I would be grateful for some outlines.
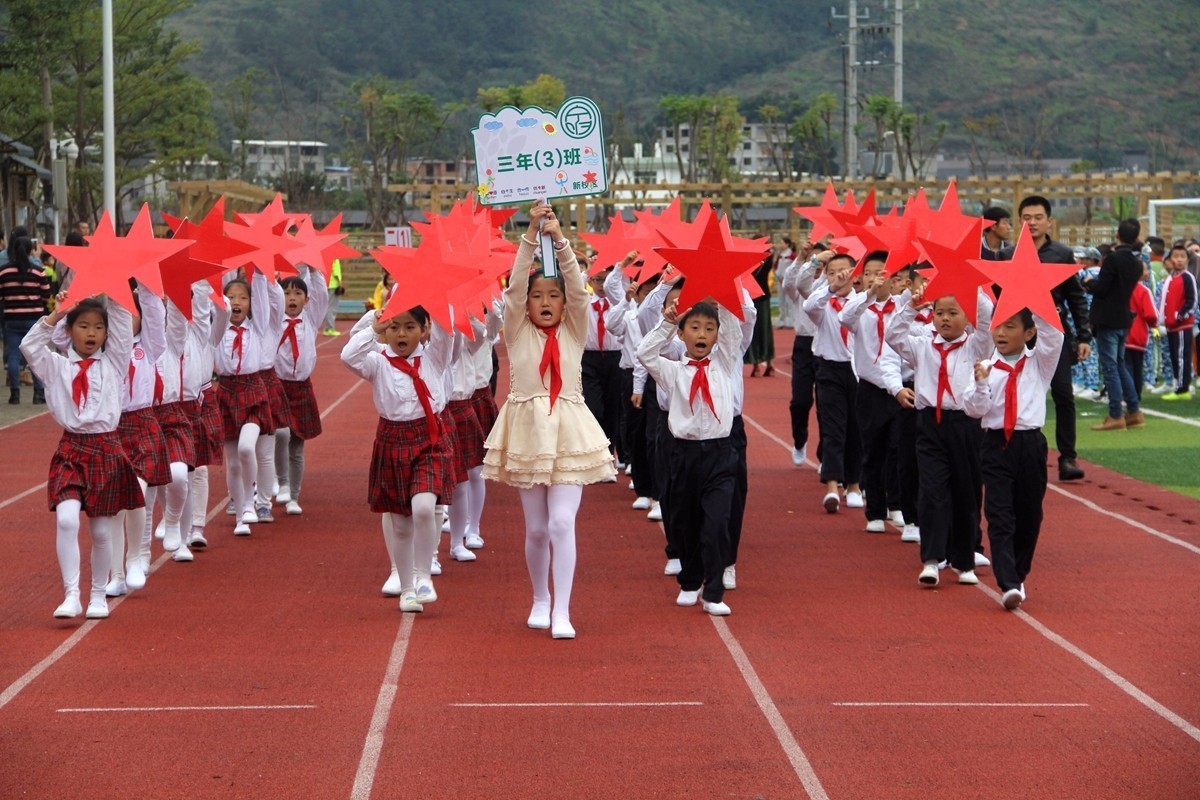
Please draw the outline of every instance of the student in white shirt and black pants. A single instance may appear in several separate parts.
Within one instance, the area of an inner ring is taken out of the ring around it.
[[[620,424],[623,387],[623,379],[620,366],[622,348],[619,336],[608,333],[605,316],[611,305],[603,290],[611,269],[588,278],[595,294],[588,306],[588,325],[585,346],[582,358],[582,386],[585,403],[596,419],[622,462],[628,459],[621,441]]]

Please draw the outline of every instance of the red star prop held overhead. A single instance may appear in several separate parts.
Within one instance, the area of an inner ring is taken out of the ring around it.
[[[977,259],[971,262],[974,267],[1001,287],[992,322],[994,328],[1026,308],[1060,331],[1063,330],[1058,310],[1052,295],[1052,290],[1077,272],[1079,268],[1073,264],[1042,263],[1039,259],[1037,248],[1028,230],[1028,226],[1023,224],[1012,259],[1007,262]]]
[[[607,233],[580,232],[580,237],[595,249],[596,255],[588,272],[589,276],[597,274],[611,266],[620,264],[629,252],[636,251],[642,256],[658,242],[653,239],[636,237],[637,225],[628,223],[619,214],[610,218],[610,226]],[[635,277],[639,268],[631,266],[627,271],[627,277]]]
[[[294,267],[305,264],[320,271],[328,283],[334,261],[343,258],[349,259],[361,256],[360,252],[343,243],[348,234],[339,233],[343,215],[339,212],[325,228],[318,231],[312,221],[311,216],[305,214],[299,223],[299,228],[293,239],[302,245],[298,248],[284,253],[284,258]]]
[[[370,253],[393,278],[395,286],[382,314],[382,319],[388,319],[418,306],[424,308],[432,319],[448,331],[454,328],[449,295],[454,288],[479,276],[479,270],[441,262],[434,247],[405,248],[393,246],[385,246]]]
[[[683,274],[686,279],[676,306],[680,314],[696,303],[710,297],[740,319],[744,319],[742,308],[743,299],[741,278],[762,263],[766,251],[743,249],[733,243],[726,220],[710,213],[695,246],[686,248],[671,246],[654,248],[657,252]]]
[[[971,325],[977,326],[978,288],[988,281],[988,277],[974,266],[978,259],[982,220],[978,220],[963,236],[956,247],[951,248],[931,239],[919,238],[917,242],[927,258],[936,270],[936,274],[926,283],[923,298],[932,301],[945,296],[955,297]]]
[[[239,265],[261,272],[271,281],[275,281],[277,273],[287,274],[298,274],[296,269],[288,260],[285,254],[304,246],[284,232],[292,219],[283,212],[281,196],[277,194],[275,199],[260,213],[255,215],[250,226],[228,222],[224,224],[225,234],[232,238],[254,247]]]
[[[255,250],[254,246],[236,240],[224,235],[225,200],[222,195],[199,224],[183,219],[164,214],[164,218],[177,237],[195,240],[189,254],[196,261],[222,265],[222,270],[206,277],[212,287],[211,299],[222,309],[225,305],[221,277],[224,272],[236,268],[245,262],[245,255]],[[176,288],[176,295],[171,298],[182,311],[185,306],[180,301],[184,299],[181,289]],[[191,295],[189,290],[186,296],[187,309],[191,308]],[[190,320],[192,315],[187,310],[187,315]]]
[[[920,254],[915,242],[918,237],[929,237],[932,226],[932,213],[928,205],[923,188],[906,205],[902,214],[895,216],[876,217],[876,225],[872,226],[858,224],[848,225],[849,232],[859,237],[868,251],[881,250],[889,252],[884,267],[885,275],[890,276],[905,266],[919,260]]]
[[[839,203],[833,183],[828,182],[822,201],[818,206],[800,206],[792,208],[797,214],[809,220],[812,224],[810,239],[815,242],[829,236],[839,237],[845,235],[846,232],[841,222],[831,216],[831,211],[838,211],[852,213],[858,209],[851,192],[847,192],[847,199],[844,205]]]

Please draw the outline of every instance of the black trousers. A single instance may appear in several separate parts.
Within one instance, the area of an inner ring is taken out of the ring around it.
[[[747,440],[743,418],[739,413],[733,419],[729,438],[732,444],[736,458],[733,493],[731,501],[728,530],[729,550],[727,566],[736,565],[742,531],[748,491],[748,473],[746,452]]]
[[[865,494],[865,513],[867,520],[884,520],[888,513],[887,488],[887,474],[893,466],[889,456],[895,443],[894,436],[900,407],[895,398],[884,389],[864,380],[859,383],[857,389],[857,414],[861,432],[862,450],[861,484]]]
[[[584,350],[581,363],[582,385],[585,403],[600,425],[612,445],[618,449],[618,456],[624,460],[620,442],[620,408],[623,383],[620,366],[621,351],[600,351]]]
[[[1194,330],[1190,327],[1181,331],[1168,331],[1168,343],[1173,373],[1176,378],[1176,393],[1184,393],[1190,391],[1192,380],[1192,352],[1194,344]]]
[[[1040,430],[1013,431],[1011,439],[1006,443],[1003,431],[984,431],[980,457],[982,478],[985,489],[984,505],[991,551],[992,569],[1001,590],[1018,589],[1030,571],[1043,517],[1043,502],[1047,484],[1047,441]]]
[[[674,453],[676,441],[669,429],[667,412],[659,410],[656,434],[655,469],[662,522],[666,539],[665,554],[668,559],[676,559],[681,557],[676,531],[672,494],[672,480],[674,472]],[[657,400],[652,401],[657,405]]]
[[[796,450],[804,447],[807,442],[809,433],[809,418],[814,402],[815,378],[815,364],[812,348],[813,337],[798,335],[795,339],[791,359],[792,374],[791,381],[791,398],[789,406],[793,443]]]
[[[919,491],[919,463],[916,452],[916,440],[917,412],[913,409],[900,407],[894,427],[896,431],[896,472],[898,484],[898,506],[902,513],[906,524],[919,525],[918,495]]]
[[[647,377],[643,395],[642,409],[645,415],[645,436],[647,465],[651,475],[650,483],[653,494],[647,495],[653,499],[661,501],[665,478],[658,459],[658,442],[660,418],[664,417],[666,412],[662,411],[658,404],[656,385],[653,378]]]
[[[831,361],[816,357],[816,387],[818,411],[818,424],[821,440],[821,469],[820,478],[822,482],[837,481],[845,485],[858,483],[862,465],[861,442],[856,411],[857,379],[849,362]]]
[[[626,455],[631,468],[631,475],[637,497],[657,498],[658,494],[655,485],[655,473],[651,457],[652,447],[647,435],[647,426],[650,419],[649,407],[657,408],[654,379],[647,379],[641,408],[634,407],[630,399],[632,395],[632,370],[628,370],[629,385],[626,394],[625,418],[623,428],[625,436]]]
[[[1145,351],[1126,347],[1124,356],[1127,367],[1133,379],[1133,384],[1137,394],[1137,398],[1140,402],[1144,385],[1144,373]]]
[[[734,491],[737,455],[730,437],[697,441],[677,439],[674,444],[674,455],[668,492],[679,532],[678,539],[682,571],[676,578],[682,590],[693,591],[703,588],[703,599],[708,602],[721,602],[724,592],[722,577],[729,560],[729,517]]]
[[[1050,385],[1051,393],[1055,408],[1056,432],[1056,447],[1059,453],[1059,462],[1076,459],[1076,414],[1071,371],[1073,356],[1065,347],[1061,350],[1059,362]]]
[[[918,505],[921,530],[920,555],[922,562],[948,560],[959,571],[974,570],[974,555],[980,523],[981,487],[979,452],[981,433],[979,422],[960,411],[942,411],[940,424],[936,418],[935,409],[927,408],[917,411],[916,454],[920,463]]]

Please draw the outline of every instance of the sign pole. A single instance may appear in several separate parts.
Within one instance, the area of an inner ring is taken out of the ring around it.
[[[542,269],[543,276],[547,278],[553,278],[557,276],[556,254],[552,237],[548,234],[540,233],[539,236],[541,247]],[[539,232],[544,224],[544,217],[539,223]],[[548,204],[548,200],[543,197],[543,202]]]

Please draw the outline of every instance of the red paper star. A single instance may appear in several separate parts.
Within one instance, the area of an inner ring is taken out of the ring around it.
[[[637,238],[636,234],[637,226],[626,222],[620,215],[611,217],[608,233],[596,233],[580,232],[580,237],[596,250],[596,255],[589,270],[589,276],[597,274],[611,266],[621,263],[629,252],[636,251],[643,256],[658,242],[649,238]],[[638,268],[631,266],[631,270],[635,275]]]
[[[65,312],[81,300],[99,294],[103,294],[137,315],[137,309],[129,284],[131,273],[129,267],[131,260],[144,260],[148,256],[138,248],[130,248],[127,240],[117,238],[111,219],[106,210],[97,224],[95,234],[87,238],[91,246],[45,245],[45,249],[57,259],[69,264],[75,274],[66,297],[60,307]]]
[[[744,319],[742,311],[743,295],[739,279],[761,263],[765,252],[734,248],[726,220],[710,213],[699,241],[694,247],[684,248],[671,246],[654,248],[687,278],[676,306],[680,314],[697,302],[711,297],[740,319]]]
[[[1079,270],[1078,266],[1073,264],[1042,263],[1027,226],[1023,224],[1011,262],[1003,262],[978,259],[972,261],[972,265],[1001,287],[1002,291],[997,301],[992,323],[994,328],[1026,308],[1060,331],[1063,330],[1057,307],[1052,296],[1052,290]]]
[[[388,319],[418,306],[424,308],[432,319],[448,331],[453,329],[451,305],[447,297],[454,288],[477,277],[479,270],[440,262],[433,247],[404,248],[393,246],[385,246],[370,253],[393,277],[395,286],[391,296],[383,310],[382,319]]]
[[[932,214],[922,188],[906,205],[902,214],[898,216],[875,217],[877,224],[873,226],[859,225],[848,225],[849,231],[858,236],[869,251],[882,250],[889,252],[884,267],[885,275],[890,276],[905,266],[920,259],[921,254],[914,241],[920,237],[929,237],[932,226]]]
[[[289,263],[296,267],[303,263],[320,271],[328,283],[334,261],[343,258],[347,259],[360,257],[361,253],[342,242],[348,235],[339,232],[343,214],[338,213],[323,230],[317,231],[310,216],[305,215],[299,224],[299,229],[293,238],[303,246],[283,254]]]
[[[178,237],[196,240],[189,254],[196,260],[222,265],[223,271],[207,278],[213,290],[210,296],[218,307],[225,308],[222,281],[222,273],[246,263],[245,255],[254,251],[254,246],[225,236],[224,231],[225,200],[222,195],[199,224],[164,214],[164,218]],[[190,307],[190,292],[187,301]],[[177,301],[177,307],[183,308]]]
[[[977,217],[973,217],[962,213],[955,182],[951,181],[948,185],[938,211],[930,213],[931,226],[928,238],[948,246],[953,246],[970,230],[977,230],[976,238],[982,237],[982,230],[991,226],[994,222]],[[978,222],[982,222],[982,228],[975,228]]]
[[[988,282],[988,277],[975,267],[979,249],[978,244],[983,221],[977,220],[975,225],[965,233],[955,247],[951,248],[931,239],[920,238],[916,241],[928,260],[936,269],[936,274],[928,282],[924,290],[924,299],[932,301],[945,296],[954,296],[972,326],[977,326],[977,296],[979,287]]]
[[[295,240],[284,232],[290,220],[283,212],[281,199],[279,194],[262,213],[255,215],[250,226],[227,222],[223,225],[225,233],[233,239],[254,246],[240,265],[262,272],[269,280],[275,281],[277,273],[298,274],[298,270],[289,262],[285,254],[302,247],[302,243]]]
[[[828,236],[843,236],[845,231],[841,224],[831,216],[830,212],[834,210],[852,212],[856,210],[852,193],[848,193],[846,205],[839,204],[833,182],[828,182],[822,201],[818,206],[804,206],[792,208],[797,214],[809,220],[812,224],[810,235],[811,241],[818,241]]]

